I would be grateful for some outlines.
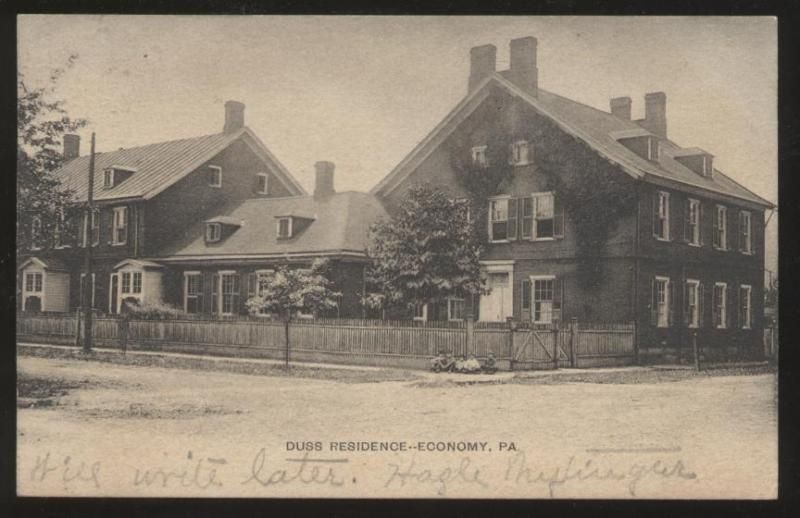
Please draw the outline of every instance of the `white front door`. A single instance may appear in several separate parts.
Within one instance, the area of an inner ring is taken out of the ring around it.
[[[480,296],[479,320],[483,321],[504,321],[509,317],[513,315],[513,305],[511,278],[511,272],[491,272],[487,274],[487,286],[489,293]]]

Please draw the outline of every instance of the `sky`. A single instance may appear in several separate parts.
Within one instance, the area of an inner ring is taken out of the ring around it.
[[[715,166],[759,195],[777,202],[777,20],[769,17],[517,17],[488,16],[428,17],[394,16],[180,16],[25,15],[18,18],[18,63],[27,83],[42,85],[53,68],[64,66],[72,53],[79,56],[73,67],[58,82],[56,96],[65,100],[70,116],[87,118],[91,124],[81,133],[83,154],[87,153],[91,131],[96,132],[98,152],[222,131],[225,100],[245,102],[245,121],[308,191],[313,190],[314,162],[325,159],[336,163],[336,190],[369,190],[414,148],[466,94],[470,47],[490,43],[498,48],[498,70],[508,68],[508,40],[530,35],[538,39],[539,87],[606,111],[610,97],[629,96],[633,99],[633,118],[643,118],[645,92],[662,91],[667,95],[668,135],[683,147],[700,147],[715,155]],[[767,268],[777,270],[777,217],[768,226]]]

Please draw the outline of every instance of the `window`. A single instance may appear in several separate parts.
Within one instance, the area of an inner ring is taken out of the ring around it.
[[[752,324],[752,317],[751,298],[752,288],[748,285],[740,285],[739,302],[740,302],[739,315],[739,319],[742,329],[750,329]]]
[[[705,155],[702,160],[702,172],[703,176],[707,177],[711,177],[713,173],[713,161],[712,163],[713,158],[709,155]]]
[[[464,319],[464,313],[465,303],[463,298],[454,298],[448,298],[447,301],[448,320],[455,321],[459,321]]]
[[[221,223],[206,223],[206,231],[205,238],[207,242],[218,242],[221,238]]]
[[[490,241],[500,241],[507,240],[509,236],[508,228],[509,198],[490,200]]]
[[[716,206],[713,229],[713,247],[720,250],[727,250],[727,208],[721,204]]]
[[[263,291],[263,285],[271,278],[275,271],[270,269],[268,270],[258,270],[251,275],[249,291],[249,296],[260,296]],[[257,314],[263,316],[270,316],[271,314],[267,309],[263,307],[259,309]]]
[[[86,248],[87,244],[87,239],[91,239],[91,246],[96,246],[99,244],[100,228],[100,215],[98,209],[94,209],[91,214],[91,225],[89,225],[89,217],[88,212],[84,212],[83,220],[81,246]]]
[[[281,239],[292,238],[292,229],[293,223],[292,218],[288,217],[283,218],[279,218],[277,222],[277,237]]]
[[[533,195],[535,219],[533,239],[548,239],[555,237],[555,225],[554,197],[552,193],[538,193]]]
[[[669,240],[670,235],[669,228],[669,201],[670,197],[668,192],[658,191],[654,201],[654,218],[653,233],[656,238],[660,240]]]
[[[260,173],[256,175],[256,192],[259,194],[268,194],[268,175],[265,173]]]
[[[529,164],[529,142],[522,140],[514,142],[511,146],[511,151],[510,164],[515,165],[525,165]]]
[[[142,292],[142,272],[122,272],[121,293],[124,295],[140,295]]]
[[[25,292],[30,293],[39,293],[43,291],[43,273],[39,272],[29,272],[25,274]]]
[[[751,213],[747,211],[741,211],[739,214],[739,225],[740,233],[739,248],[741,252],[748,254],[753,253],[752,244],[752,234]]]
[[[700,236],[701,206],[699,200],[693,199],[688,199],[686,205],[685,220],[684,235],[685,239],[690,245],[699,246],[701,245]]]
[[[203,313],[203,277],[201,272],[191,271],[193,272],[184,272],[184,290],[185,294],[184,303],[184,311],[187,313]]]
[[[713,292],[714,328],[723,329],[727,327],[727,283],[715,283]]]
[[[427,321],[427,304],[416,304],[414,307],[413,320],[418,321]]]
[[[220,272],[221,293],[220,294],[221,298],[220,305],[222,315],[232,315],[238,311],[239,305],[239,275],[234,272]]]
[[[210,165],[208,167],[208,180],[209,186],[219,188],[222,186],[222,168],[218,166]]]
[[[648,148],[648,159],[652,161],[657,161],[659,157],[659,141],[655,138],[651,137],[647,138]]]
[[[42,229],[42,220],[40,216],[36,215],[31,218],[30,246],[30,250],[36,250],[41,249]]]
[[[561,308],[560,307],[560,285],[553,276],[546,276],[542,277],[531,277],[532,298],[532,319],[534,323],[541,324],[548,324],[560,319]],[[526,305],[525,296],[523,292],[523,307]]]
[[[655,277],[653,284],[652,317],[652,323],[658,327],[668,327],[671,321],[670,314],[671,298],[670,279],[667,277]]]
[[[57,212],[56,219],[54,230],[54,236],[53,234],[55,248],[64,248],[70,245],[65,243],[65,238],[64,234],[66,230],[65,216],[62,208]]]
[[[533,212],[534,198],[527,197],[520,200],[521,222],[520,237],[523,239],[529,239],[533,237]]]
[[[488,161],[486,153],[487,147],[486,145],[472,147],[471,153],[472,151],[472,160],[473,164],[482,167],[488,167]]]
[[[700,327],[701,306],[701,290],[699,281],[690,279],[686,279],[685,304],[685,317],[687,326],[691,328],[696,328]]]
[[[123,245],[127,243],[128,225],[128,207],[116,207],[113,211],[113,224],[112,245]]]
[[[104,189],[110,189],[114,187],[114,170],[110,168],[104,170],[103,185]]]

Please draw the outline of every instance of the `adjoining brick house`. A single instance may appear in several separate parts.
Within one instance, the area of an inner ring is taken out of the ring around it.
[[[256,275],[285,264],[307,268],[317,256],[331,260],[330,275],[343,296],[338,312],[342,316],[361,315],[355,305],[361,291],[368,222],[383,215],[383,207],[368,194],[334,192],[332,162],[318,162],[315,194],[310,196],[251,130],[244,125],[244,104],[229,100],[225,106],[225,125],[222,133],[96,154],[94,195],[96,216],[87,219],[83,210],[75,221],[64,221],[63,228],[73,227],[75,237],[52,244],[39,243],[18,266],[19,310],[63,312],[75,310],[80,305],[85,246],[93,246],[94,307],[101,313],[118,314],[123,300],[131,298],[143,302],[166,302],[191,313],[229,315],[246,313],[245,301],[254,290]],[[55,174],[65,187],[74,191],[76,205],[87,202],[89,156],[79,156],[79,138],[69,135],[64,138],[65,163]],[[35,234],[35,219],[28,225]]]
[[[539,89],[535,38],[527,37],[510,41],[510,70],[496,72],[496,47],[488,45],[472,48],[467,96],[370,192],[381,199],[391,214],[412,184],[423,182],[439,186],[458,198],[468,196],[452,159],[486,162],[486,142],[499,136],[487,121],[499,119],[507,130],[508,159],[513,168],[512,178],[486,200],[488,240],[483,260],[490,292],[476,300],[450,301],[447,307],[458,306],[457,313],[471,313],[481,320],[513,319],[544,324],[575,317],[584,322],[637,322],[639,350],[644,353],[689,344],[689,333],[696,332],[701,345],[742,347],[759,351],[763,321],[764,211],[774,206],[713,167],[713,155],[697,148],[684,148],[667,138],[666,94],[658,92],[645,95],[645,119],[631,120],[631,98],[612,98],[608,113]],[[582,282],[579,267],[582,257],[571,208],[547,180],[538,158],[549,153],[570,156],[588,148],[587,172],[611,167],[630,194],[629,210],[615,222],[603,248],[590,259],[600,272],[593,286]],[[416,317],[424,318],[428,312],[420,309]],[[454,152],[472,156],[454,157]]]

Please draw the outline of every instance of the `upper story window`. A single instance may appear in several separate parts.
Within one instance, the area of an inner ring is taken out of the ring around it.
[[[222,186],[222,168],[218,166],[213,165],[209,165],[207,169],[208,171],[208,182],[209,186],[219,188]]]
[[[112,240],[112,245],[123,245],[127,243],[128,231],[128,207],[124,206],[122,207],[117,207],[113,209]]]
[[[670,230],[669,225],[670,221],[669,206],[670,206],[669,202],[670,196],[668,192],[658,191],[654,199],[653,230],[653,235],[660,240],[669,240],[670,234]]]
[[[206,225],[205,238],[206,242],[216,242],[220,241],[221,237],[221,223],[207,223]]]
[[[488,166],[488,160],[486,152],[488,146],[484,145],[473,147],[471,151],[472,153],[472,162],[476,165],[482,167]]]
[[[719,250],[728,250],[727,235],[727,208],[722,205],[716,205],[715,210],[713,230],[713,247]]]
[[[546,240],[563,237],[563,212],[556,209],[556,200],[553,192],[542,192],[523,197],[500,197],[490,200],[489,213],[489,236],[491,241],[500,241],[520,239]]]
[[[701,244],[701,205],[699,200],[693,199],[687,199],[686,203],[684,237],[687,243],[691,245],[700,246]]]
[[[66,248],[70,246],[68,241],[69,236],[64,234],[68,232],[67,223],[63,209],[61,209],[57,212],[54,230],[54,248]]]
[[[752,219],[750,211],[740,211],[739,216],[739,231],[740,229],[739,247],[740,251],[744,253],[749,254],[753,252],[752,243]]]
[[[110,168],[104,170],[104,176],[103,185],[104,189],[109,189],[114,187],[114,170]]]
[[[282,217],[277,219],[277,237],[281,239],[292,238],[293,222],[291,217]]]
[[[529,158],[529,142],[522,140],[514,142],[511,146],[510,164],[515,165],[526,165],[530,163]]]
[[[88,212],[84,212],[83,219],[81,242],[82,247],[87,247],[87,240],[90,240],[92,246],[99,246],[100,228],[100,214],[98,209],[94,209],[91,213],[91,218],[89,218]]]
[[[490,234],[489,237],[491,241],[503,241],[509,239],[509,204],[513,201],[509,198],[490,200],[489,215],[490,222],[489,227]],[[514,207],[516,207],[516,200],[513,200]]]
[[[42,221],[41,216],[37,215],[33,215],[31,219],[30,236],[30,250],[38,250],[42,248]]]
[[[265,173],[260,173],[256,175],[256,192],[259,194],[268,194],[268,175]]]

